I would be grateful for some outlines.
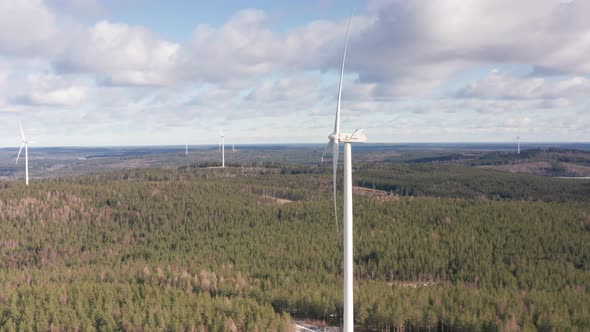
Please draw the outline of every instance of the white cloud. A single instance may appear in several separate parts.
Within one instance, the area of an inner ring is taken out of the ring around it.
[[[318,92],[320,90],[319,77],[311,75],[301,75],[295,76],[291,75],[280,78],[276,80],[272,80],[264,81],[254,88],[248,96],[249,99],[259,104],[274,103],[293,103],[313,97],[317,98]]]
[[[77,43],[69,45],[56,60],[57,69],[67,72],[85,72],[93,74],[111,84],[152,85],[163,85],[170,82],[176,65],[177,56],[180,48],[178,44],[166,41],[158,37],[147,29],[142,27],[113,23],[101,20],[77,38]]]
[[[56,49],[58,42],[56,39],[59,35],[55,16],[45,5],[41,0],[20,0],[16,1],[0,1],[0,56],[41,56],[52,54]]]
[[[82,87],[70,87],[62,89],[45,92],[36,92],[32,93],[31,97],[31,101],[34,103],[44,105],[53,105],[74,106],[79,104],[85,99],[86,95],[86,89]]]
[[[129,126],[140,132],[144,128],[174,135],[173,128],[193,126],[212,127],[242,121],[248,123],[243,128],[256,128],[258,123],[268,123],[283,138],[299,125],[298,137],[309,137],[323,123],[328,130],[333,119],[341,55],[348,18],[312,21],[280,30],[265,10],[249,9],[237,12],[224,23],[194,22],[195,29],[186,42],[172,42],[157,34],[151,27],[111,21],[101,16],[104,10],[113,10],[114,5],[92,0],[53,0],[48,4],[38,0],[0,2],[0,103],[3,112],[18,112],[40,123],[54,123],[55,114],[68,118],[75,133],[77,124],[97,129],[97,135],[109,132],[103,128]],[[580,123],[589,123],[588,114],[580,111],[588,100],[590,64],[590,21],[586,18],[590,8],[589,1],[528,0],[428,1],[368,0],[366,11],[353,18],[343,97],[343,127],[366,127],[365,122],[372,124],[374,132],[382,132],[392,114],[414,117],[410,120],[398,119],[410,136],[422,132],[438,139],[457,130],[465,135],[470,132],[462,127],[477,122],[478,136],[519,126],[542,128],[550,126],[548,115],[564,112],[577,115]],[[527,77],[498,71],[471,82],[456,94],[457,87],[448,81],[465,82],[464,72],[480,71],[479,67],[515,65],[534,69]],[[256,137],[260,132],[253,129],[243,137]],[[16,120],[9,114],[0,122]],[[483,118],[495,125],[488,125],[477,120]]]
[[[590,21],[586,18],[590,9],[590,2],[576,0],[566,3],[553,0],[524,0],[520,1],[496,0],[463,1],[459,0],[437,1],[420,0],[412,1],[369,1],[368,15],[374,17],[373,23],[351,47],[351,58],[352,66],[363,82],[379,82],[385,87],[392,85],[390,89],[383,89],[386,93],[408,96],[420,96],[462,70],[483,64],[502,63],[523,63],[535,67],[539,72],[586,74],[590,73],[590,59],[586,55],[590,53]]]
[[[336,69],[339,65],[346,29],[347,19],[334,22],[322,20],[311,22],[283,33],[273,31],[266,13],[260,10],[249,9],[240,11],[220,27],[216,28],[206,24],[201,24],[196,27],[192,40],[187,48],[182,66],[192,79],[213,82],[223,82],[241,80],[256,80],[265,75],[306,70],[315,70]],[[368,24],[366,18],[358,17],[355,21],[357,25],[355,34]],[[241,86],[248,86],[247,82]]]
[[[189,70],[187,74],[197,81],[205,81],[216,82],[239,79],[245,76],[250,78],[270,73],[279,64],[272,61],[272,54],[278,38],[265,26],[266,16],[264,12],[256,10],[244,10],[236,14],[225,24],[219,28],[215,28],[209,25],[203,24],[198,25],[194,31],[192,40],[184,56],[183,63]]]
[[[86,83],[79,79],[75,79],[70,77],[67,78],[51,74],[30,74],[22,86],[16,89],[14,100],[18,103],[33,105],[56,106],[63,106],[70,107],[77,106],[84,102],[88,95],[88,87]]]
[[[570,99],[564,98],[556,98],[552,99],[547,99],[542,101],[538,104],[540,109],[561,109],[565,108],[570,107],[574,104],[573,103]]]
[[[561,78],[527,77],[518,77],[495,70],[483,79],[472,82],[458,92],[459,97],[491,99],[562,99],[580,96],[590,94],[590,79],[578,76]]]

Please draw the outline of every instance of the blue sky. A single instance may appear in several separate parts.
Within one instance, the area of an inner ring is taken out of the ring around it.
[[[336,101],[339,67],[349,13],[354,10],[344,86],[342,128],[349,131],[363,127],[371,142],[507,142],[519,135],[523,141],[590,142],[590,33],[590,2],[578,0],[475,0],[471,1],[445,0],[249,1],[246,7],[243,2],[220,0],[215,2],[135,0],[24,0],[0,3],[0,146],[19,146],[18,122],[22,121],[27,135],[41,146],[159,145],[182,144],[217,144],[219,128],[224,130],[229,143],[324,143],[332,128]]]
[[[186,40],[190,37],[196,22],[206,23],[215,26],[221,26],[237,12],[246,8],[256,8],[265,10],[272,18],[274,31],[283,31],[303,25],[312,20],[334,20],[350,14],[355,7],[364,8],[364,2],[356,0],[292,1],[247,1],[249,2],[223,0],[219,1],[191,1],[181,0],[163,1],[151,0],[149,1],[141,1],[141,7],[139,11],[136,4],[121,4],[110,6],[106,16],[110,20],[148,27],[165,38],[179,42]]]

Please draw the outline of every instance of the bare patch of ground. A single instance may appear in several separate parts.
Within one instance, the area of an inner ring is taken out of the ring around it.
[[[478,166],[476,167],[505,171],[522,174],[531,174],[545,176],[558,176],[579,177],[590,176],[590,167],[569,163],[532,162],[525,163],[502,165],[488,165]]]
[[[261,196],[266,202],[270,202],[273,204],[282,205],[293,202],[292,200],[268,196],[264,195],[266,196]]]
[[[46,169],[48,172],[52,172],[58,170],[66,168],[68,166],[65,164],[56,164],[51,166]]]
[[[399,196],[386,191],[379,190],[366,188],[357,186],[353,186],[353,194],[357,195],[366,196],[373,198],[381,202],[399,200]]]
[[[318,332],[338,332],[342,331],[342,328],[334,326],[329,326],[326,322],[318,320],[302,319],[295,321],[295,331],[300,332],[311,332],[309,331]]]

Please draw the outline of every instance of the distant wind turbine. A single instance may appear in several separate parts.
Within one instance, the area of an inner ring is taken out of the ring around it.
[[[33,143],[35,142],[29,141],[28,141],[25,136],[22,126],[22,122],[20,125],[20,129],[22,141],[16,160],[16,164],[18,164],[18,161],[23,148],[24,146],[25,150],[25,175],[26,183],[27,187],[29,185],[28,166],[28,144]]]
[[[185,143],[185,155],[188,156],[188,143]]]
[[[334,128],[334,132],[328,136],[329,142],[325,149],[324,154],[331,149],[333,154],[333,194],[336,222],[338,225],[337,210],[337,189],[336,185],[339,150],[339,142],[344,142],[344,193],[343,197],[344,241],[344,261],[343,265],[344,275],[344,311],[343,316],[344,320],[343,329],[344,332],[350,332],[354,330],[353,289],[353,210],[352,187],[351,147],[351,143],[361,143],[366,142],[366,136],[362,133],[362,129],[357,129],[351,134],[344,134],[340,132],[340,118],[342,89],[344,68],[350,28],[352,16],[349,21],[342,59],[341,71],[338,94],[337,107]]]
[[[515,139],[517,142],[517,154],[520,154],[520,138],[518,135]]]
[[[222,155],[222,167],[225,167],[224,150],[224,135],[223,131],[220,130],[219,132],[221,140],[220,143],[220,148]]]

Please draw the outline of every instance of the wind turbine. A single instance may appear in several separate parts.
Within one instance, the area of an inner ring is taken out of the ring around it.
[[[337,211],[337,189],[336,185],[339,150],[339,142],[344,143],[344,181],[343,209],[344,231],[343,239],[344,243],[343,249],[344,255],[343,269],[344,273],[344,311],[343,316],[344,320],[343,327],[343,332],[349,332],[354,330],[353,289],[353,211],[352,188],[351,143],[361,143],[366,142],[366,136],[362,133],[362,129],[357,129],[351,134],[345,134],[340,132],[340,123],[341,101],[344,67],[348,43],[352,14],[351,16],[348,25],[342,60],[336,114],[334,128],[334,132],[328,136],[329,142],[325,149],[324,154],[332,148],[333,154],[333,194],[336,222],[338,226]]]
[[[520,138],[518,135],[515,139],[517,142],[517,154],[520,154]]]
[[[220,148],[222,155],[222,167],[225,167],[224,150],[224,135],[222,131],[220,130],[219,132],[221,140],[220,143]]]
[[[185,143],[185,155],[188,156],[188,143]]]
[[[26,183],[27,187],[29,185],[28,166],[28,144],[33,143],[35,142],[29,141],[25,138],[24,132],[22,126],[22,122],[20,125],[20,129],[22,141],[16,160],[16,164],[18,164],[18,161],[23,148],[24,146],[25,150],[25,175]]]

